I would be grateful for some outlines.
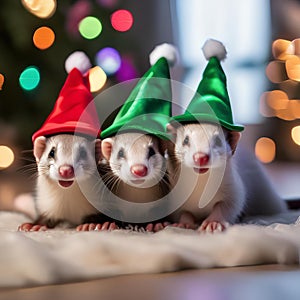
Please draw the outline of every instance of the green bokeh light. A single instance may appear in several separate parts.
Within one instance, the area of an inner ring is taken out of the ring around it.
[[[40,81],[40,75],[39,71],[36,67],[32,66],[28,67],[20,74],[19,81],[21,88],[22,88],[25,90],[32,90],[37,87]]]
[[[99,19],[95,18],[97,17],[88,16],[81,20],[81,21],[79,24],[79,31],[82,36],[87,39],[93,39],[100,35],[100,34],[102,30],[102,25]]]

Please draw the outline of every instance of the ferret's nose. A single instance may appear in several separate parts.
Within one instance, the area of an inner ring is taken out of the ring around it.
[[[130,169],[131,173],[138,177],[144,177],[146,176],[148,172],[148,168],[145,165],[141,164],[135,164],[137,165],[133,165]]]
[[[195,165],[199,166],[199,167],[207,165],[209,161],[209,155],[201,152],[198,152],[193,155],[193,158]]]
[[[63,165],[59,167],[58,172],[59,170],[59,174],[62,178],[66,179],[69,179],[74,177],[74,168],[70,165]]]

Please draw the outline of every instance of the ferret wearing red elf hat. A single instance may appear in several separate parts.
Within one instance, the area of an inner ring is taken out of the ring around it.
[[[24,231],[33,231],[46,230],[55,226],[63,221],[72,226],[80,224],[86,216],[98,213],[97,209],[90,203],[91,192],[96,183],[98,173],[97,166],[101,145],[98,137],[100,133],[100,124],[90,88],[89,77],[90,61],[81,51],[66,61],[66,69],[70,72],[60,92],[52,111],[40,129],[35,132],[32,137],[33,145],[33,152],[36,160],[38,172],[35,195],[36,219],[31,223],[22,224],[18,229]],[[72,67],[72,60],[76,63],[77,67]]]

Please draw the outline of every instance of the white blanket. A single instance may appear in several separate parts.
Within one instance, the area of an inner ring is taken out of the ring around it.
[[[254,218],[247,220],[248,224],[234,225],[222,233],[208,234],[200,234],[194,231],[176,228],[167,228],[157,233],[148,233],[119,230],[108,232],[77,232],[73,230],[52,230],[45,232],[16,232],[18,225],[28,220],[22,214],[6,212],[0,212],[0,287],[19,287],[80,281],[124,274],[151,273],[169,272],[190,268],[206,268],[264,264],[272,263],[293,264],[299,262],[300,239],[300,210],[281,215],[265,218]]]

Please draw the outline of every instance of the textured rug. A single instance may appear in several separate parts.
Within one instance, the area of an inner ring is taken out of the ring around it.
[[[191,230],[168,227],[157,233],[138,232],[127,230],[119,230],[108,232],[95,231],[91,232],[77,232],[73,230],[56,229],[43,232],[17,232],[18,225],[29,220],[22,214],[10,212],[0,212],[0,287],[23,287],[88,280],[125,274],[152,273],[170,272],[190,268],[206,268],[239,266],[263,264],[299,264],[300,236],[300,211],[292,211],[287,213],[270,217],[260,217],[248,219],[246,223],[232,226],[222,233],[199,233]]]

